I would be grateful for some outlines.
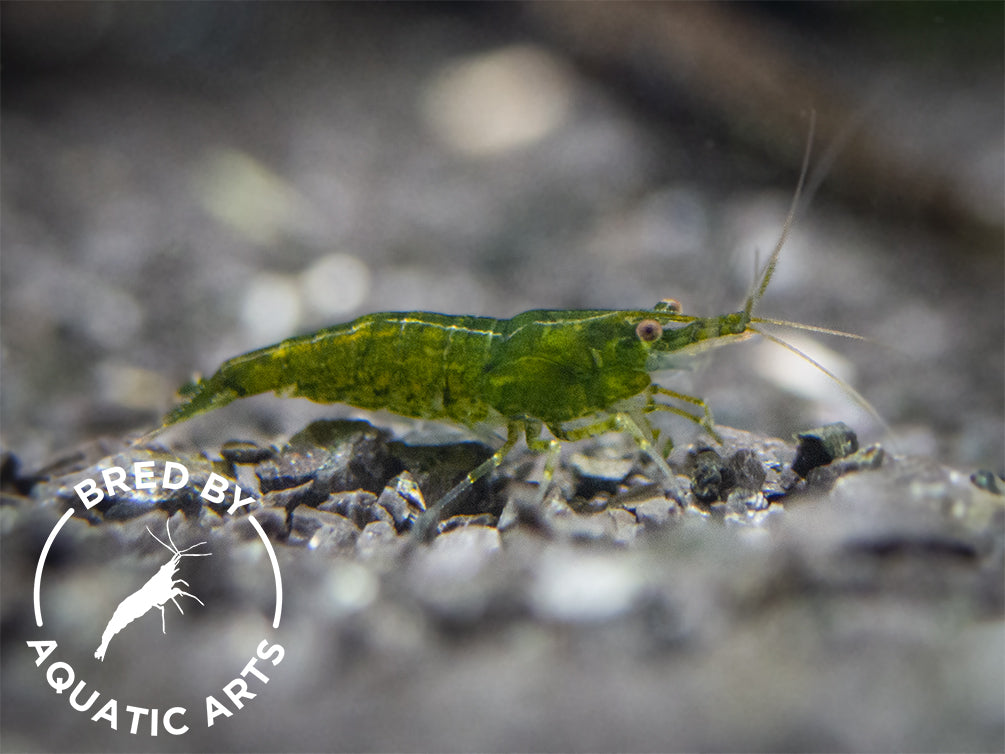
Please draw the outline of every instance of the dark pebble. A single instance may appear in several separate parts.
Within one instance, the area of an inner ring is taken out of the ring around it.
[[[313,505],[317,508],[318,499],[313,490],[313,484],[310,480],[295,487],[269,492],[262,496],[262,506],[284,508],[290,512],[300,505]]]
[[[830,464],[834,460],[846,457],[857,451],[859,446],[855,432],[843,422],[838,422],[795,435],[798,442],[797,452],[791,468],[804,479],[812,469]]]
[[[276,453],[273,448],[264,448],[250,441],[235,441],[225,442],[220,450],[221,457],[233,464],[256,464],[274,457]]]
[[[28,495],[34,485],[39,479],[33,476],[26,476],[21,473],[21,463],[15,454],[5,450],[0,457],[0,489],[4,492],[11,492],[21,495]]]
[[[856,452],[845,458],[833,461],[829,464],[812,468],[806,475],[807,487],[821,491],[829,489],[837,479],[851,472],[876,469],[881,466],[885,458],[885,452],[878,444]]]
[[[318,471],[324,464],[326,457],[320,453],[289,451],[276,458],[271,459],[259,465],[256,471],[261,492],[265,494],[275,491],[288,489],[313,482]]]
[[[392,457],[388,448],[388,433],[373,426],[368,422],[359,420],[323,420],[311,423],[308,427],[290,439],[289,446],[291,450],[315,454],[320,453],[323,461],[317,472],[316,481],[320,489],[327,493],[357,489],[365,489],[376,493],[382,489],[387,479],[402,470],[402,464]]]
[[[704,503],[709,503],[723,499],[724,495],[734,486],[733,473],[717,451],[707,448],[699,450],[690,456],[692,468],[691,477],[691,489],[696,499]]]

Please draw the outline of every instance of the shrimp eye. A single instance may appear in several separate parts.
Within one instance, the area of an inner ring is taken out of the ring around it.
[[[661,325],[658,321],[650,319],[640,321],[636,328],[636,333],[640,340],[644,342],[651,342],[659,339],[662,335],[663,330]]]

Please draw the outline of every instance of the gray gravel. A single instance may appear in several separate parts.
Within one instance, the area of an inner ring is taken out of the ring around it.
[[[527,483],[501,475],[467,501],[469,511],[445,522],[432,544],[416,544],[408,528],[424,504],[419,486],[385,437],[372,447],[386,461],[370,470],[385,481],[379,493],[351,488],[356,480],[338,474],[348,448],[381,435],[359,421],[309,427],[289,444],[253,455],[244,443],[246,468],[213,466],[257,499],[235,516],[186,492],[107,499],[66,525],[44,579],[45,632],[31,624],[31,576],[42,542],[83,478],[96,478],[102,469],[153,455],[142,448],[80,461],[43,481],[9,480],[4,496],[5,750],[163,750],[165,738],[125,737],[70,711],[47,685],[22,642],[52,635],[60,637],[59,655],[98,688],[115,688],[161,709],[188,703],[193,731],[165,746],[171,750],[740,750],[994,750],[1005,736],[1002,617],[1005,612],[1005,497],[978,480],[919,457],[896,456],[875,445],[799,476],[792,471],[796,444],[721,427],[720,468],[733,481],[710,499],[699,457],[710,452],[706,443],[680,449],[670,458],[679,476],[663,481],[630,444],[615,436],[577,444],[575,464],[560,464],[544,504],[527,510]],[[184,563],[182,574],[202,607],[182,596],[184,617],[167,605],[168,631],[158,634],[156,612],[115,635],[105,664],[89,660],[104,616],[166,557],[147,530],[212,553],[212,563]],[[287,653],[245,711],[206,729],[199,718],[208,677],[223,681],[261,636],[281,642]],[[267,627],[274,605],[269,566],[247,519],[256,517],[276,547],[285,585],[285,616],[278,632]],[[310,480],[281,476],[291,458],[313,460]],[[339,438],[339,444],[307,448],[303,437]],[[198,457],[162,455],[198,470]],[[617,478],[612,492],[590,486]],[[440,447],[448,474],[452,446]],[[510,461],[526,466],[526,449]],[[267,492],[281,479],[292,487]],[[618,454],[622,472],[610,476]]]

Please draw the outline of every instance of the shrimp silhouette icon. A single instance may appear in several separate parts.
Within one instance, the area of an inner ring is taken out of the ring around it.
[[[146,527],[151,536],[172,553],[172,557],[144,584],[136,591],[124,598],[116,608],[102,634],[101,642],[95,653],[95,657],[103,662],[110,640],[131,623],[156,607],[160,610],[162,619],[162,633],[166,633],[164,606],[170,599],[183,615],[185,613],[176,599],[180,596],[188,596],[204,606],[203,602],[193,594],[182,589],[179,585],[190,586],[184,579],[175,579],[181,557],[205,557],[213,553],[190,553],[189,551],[207,543],[203,541],[182,550],[178,549],[171,536],[169,524],[166,527],[169,545],[155,535]]]

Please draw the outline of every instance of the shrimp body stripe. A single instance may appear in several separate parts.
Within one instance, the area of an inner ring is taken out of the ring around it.
[[[651,310],[532,310],[507,319],[419,312],[372,314],[227,360],[213,376],[182,389],[188,400],[165,417],[165,427],[243,397],[271,391],[324,403],[345,403],[359,408],[387,410],[406,417],[447,420],[472,428],[487,421],[498,425],[515,418],[535,419],[551,426],[608,410],[620,401],[643,392],[650,385],[649,371],[678,367],[691,353],[747,335],[748,316],[741,312],[706,319],[655,308]],[[641,340],[635,329],[642,320],[655,320],[662,328],[661,336],[649,343]]]

